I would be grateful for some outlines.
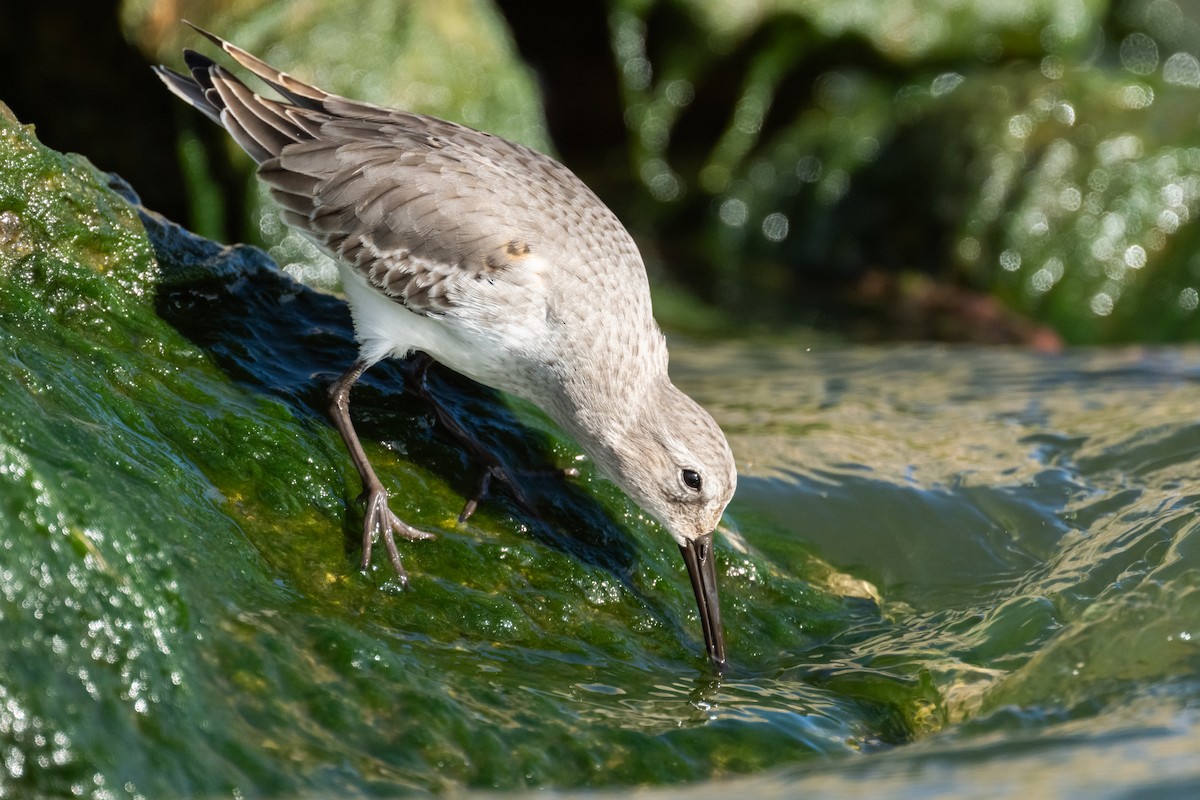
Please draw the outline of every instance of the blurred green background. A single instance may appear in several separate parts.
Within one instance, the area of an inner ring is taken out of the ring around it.
[[[1200,299],[1196,256],[1200,3],[1156,2],[482,2],[152,2],[7,4],[0,8],[0,98],[29,129],[0,111],[0,681],[0,797],[366,797],[526,789],[701,796],[1195,798],[1200,707],[1200,427],[1193,422],[1200,358],[1197,346],[1064,348],[1064,344],[1191,340]],[[329,264],[281,226],[227,135],[164,92],[147,65],[180,65],[180,47],[208,48],[179,18],[206,26],[299,76],[341,93],[456,119],[554,152],[593,186],[633,230],[649,262],[658,315],[674,335],[672,376],[719,419],[738,458],[739,484],[716,551],[734,671],[717,680],[700,656],[693,600],[673,545],[535,410],[435,369],[436,395],[512,467],[581,465],[578,481],[532,480],[540,521],[498,492],[464,525],[453,521],[480,475],[387,363],[355,388],[356,422],[403,515],[440,537],[403,550],[415,590],[399,593],[384,569],[359,571],[358,479],[325,415],[325,386],[354,356],[345,304],[287,279],[330,285]],[[121,197],[88,161],[126,177],[150,208],[220,241],[258,243],[271,253],[202,241]],[[1012,349],[876,343],[915,339],[1024,345]]]
[[[597,191],[633,230],[644,250],[668,326],[693,332],[796,324],[865,340],[917,339],[1029,343],[1048,350],[1067,343],[1187,340],[1200,330],[1200,261],[1195,245],[1200,197],[1200,3],[1189,0],[852,0],[830,3],[813,0],[591,0],[548,4],[525,0],[417,2],[218,2],[132,0],[123,3],[9,4],[0,13],[0,96],[53,148],[80,152],[131,180],[149,205],[213,238],[263,244],[292,273],[320,284],[333,274],[307,244],[283,230],[252,184],[249,164],[214,127],[158,89],[146,63],[180,64],[179,47],[206,45],[177,22],[186,17],[332,91],[460,120],[555,153]]]

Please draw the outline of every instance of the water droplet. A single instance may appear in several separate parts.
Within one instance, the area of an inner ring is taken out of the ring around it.
[[[930,92],[933,97],[939,97],[948,94],[958,87],[964,80],[963,75],[953,72],[947,72],[936,77],[931,84]]]
[[[836,169],[830,171],[826,177],[820,184],[817,199],[824,204],[831,205],[837,202],[850,190],[850,177],[844,170]]]
[[[1061,259],[1057,257],[1052,257],[1045,262],[1044,266],[1030,277],[1030,286],[1034,292],[1040,294],[1049,291],[1062,277],[1064,270],[1064,265]]]
[[[677,199],[683,193],[683,184],[681,180],[662,159],[649,159],[642,164],[641,177],[649,189],[652,196],[658,201],[667,202]]]
[[[1046,215],[1040,211],[1035,210],[1030,212],[1026,215],[1028,226],[1028,232],[1034,236],[1042,236],[1049,232],[1049,224]]]
[[[1092,312],[1098,316],[1107,316],[1112,313],[1114,306],[1113,298],[1108,293],[1100,292],[1091,299],[1090,306]]]
[[[718,213],[720,220],[725,224],[734,227],[740,227],[744,225],[748,217],[748,209],[745,202],[736,198],[731,198],[724,201],[720,206]]]
[[[749,96],[741,98],[734,111],[733,127],[740,132],[751,135],[756,134],[760,131],[765,113],[765,108],[761,99],[754,96]]]
[[[1008,131],[1014,137],[1020,139],[1026,139],[1033,131],[1033,121],[1027,114],[1019,114],[1014,116],[1009,120]]]
[[[763,221],[762,226],[763,235],[769,240],[773,242],[781,242],[787,237],[789,230],[789,222],[787,217],[783,214],[779,212],[774,212],[766,216]]]
[[[1158,228],[1163,232],[1169,234],[1174,233],[1178,228],[1180,224],[1179,216],[1173,211],[1169,209],[1164,209],[1159,215],[1156,223]]]
[[[1121,102],[1123,106],[1128,109],[1135,110],[1145,108],[1151,105],[1154,99],[1154,92],[1150,87],[1138,84],[1132,84],[1125,87],[1121,92]]]
[[[880,150],[880,145],[877,139],[868,136],[858,139],[855,144],[855,154],[863,163],[870,163],[876,159]]]
[[[809,183],[815,183],[820,179],[822,172],[822,163],[820,159],[812,155],[806,155],[798,160],[796,167],[796,175],[802,182]]]
[[[690,104],[694,98],[694,88],[690,81],[683,79],[677,79],[670,82],[667,87],[665,92],[667,100],[674,106],[679,107],[684,107]]]
[[[1195,88],[1200,88],[1200,63],[1195,56],[1188,53],[1179,52],[1174,54],[1168,58],[1163,67],[1163,79],[1169,84]]]
[[[1156,69],[1158,62],[1158,48],[1156,42],[1150,37],[1143,33],[1133,33],[1125,38],[1120,47],[1120,58],[1123,66],[1129,71],[1138,75],[1149,75]]]
[[[1081,207],[1082,201],[1082,195],[1079,189],[1073,186],[1070,186],[1063,189],[1060,194],[1059,201],[1061,207],[1067,211],[1076,211]]]
[[[1175,207],[1184,205],[1184,191],[1182,186],[1176,183],[1171,183],[1161,188],[1161,194],[1164,202],[1170,206]]]
[[[652,67],[648,59],[639,56],[627,59],[622,66],[626,80],[630,88],[636,91],[642,91],[650,87],[652,76]]]
[[[1051,80],[1057,80],[1061,79],[1064,73],[1064,62],[1059,56],[1051,54],[1043,58],[1040,65],[1040,69],[1044,77]]]

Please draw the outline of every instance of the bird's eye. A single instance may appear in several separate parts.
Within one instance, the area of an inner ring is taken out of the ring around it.
[[[682,479],[685,485],[692,490],[699,491],[702,485],[702,479],[700,474],[696,471],[692,469],[683,469],[681,472]]]

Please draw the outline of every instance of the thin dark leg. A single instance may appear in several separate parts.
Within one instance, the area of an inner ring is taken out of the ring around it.
[[[370,464],[352,424],[349,412],[349,390],[370,365],[359,359],[329,387],[330,415],[344,442],[363,482],[363,492],[359,500],[365,504],[362,564],[364,570],[369,568],[375,534],[382,536],[390,560],[403,586],[407,587],[408,579],[395,543],[394,533],[411,540],[418,540],[436,538],[431,534],[417,529],[402,521],[389,510],[387,493]]]
[[[474,459],[484,466],[484,471],[474,496],[468,499],[458,518],[460,524],[472,516],[481,501],[487,494],[493,479],[505,484],[522,510],[535,519],[541,518],[523,490],[515,480],[512,473],[503,466],[492,452],[475,437],[460,425],[429,391],[426,381],[428,370],[434,359],[426,354],[418,352],[410,362],[412,370],[412,388],[432,407],[440,424],[468,450]],[[549,471],[557,476],[577,477],[579,473],[575,468]]]

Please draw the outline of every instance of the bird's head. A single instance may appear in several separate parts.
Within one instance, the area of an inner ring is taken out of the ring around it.
[[[736,466],[727,440],[713,418],[697,403],[665,379],[635,408],[629,408],[622,434],[611,442],[601,467],[640,506],[664,525],[681,549],[696,596],[708,655],[718,668],[725,664],[724,642],[719,610],[712,544],[713,533],[736,488]]]

